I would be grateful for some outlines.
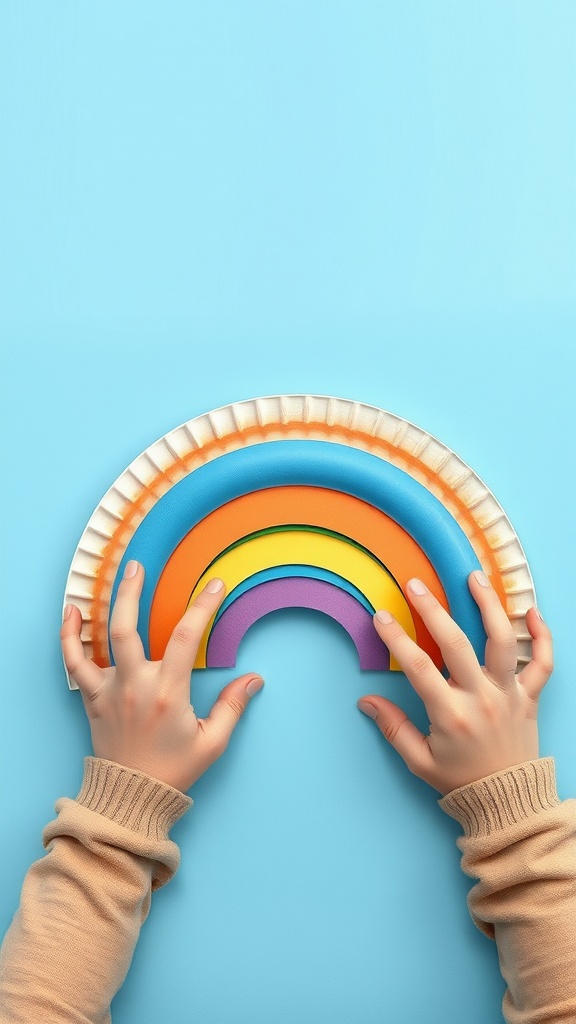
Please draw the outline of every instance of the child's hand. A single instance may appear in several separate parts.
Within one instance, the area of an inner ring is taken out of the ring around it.
[[[90,724],[95,756],[133,768],[185,792],[224,751],[235,727],[250,698],[263,684],[262,678],[250,673],[238,678],[224,687],[206,719],[197,719],[190,701],[190,675],[202,635],[224,596],[224,585],[214,592],[211,580],[174,629],[161,662],[147,662],[137,629],[139,603],[144,577],[143,565],[131,561],[119,587],[110,625],[110,634],[115,666],[102,669],[86,658],[80,638],[81,616],[79,609],[71,604],[60,633],[64,661],[69,674],[79,687]]]
[[[446,681],[428,655],[417,646],[393,618],[387,623],[375,616],[375,627],[424,703],[431,723],[428,737],[423,735],[400,708],[381,696],[363,697],[357,706],[373,717],[384,736],[403,758],[411,772],[438,790],[442,795],[504,769],[538,757],[537,700],[553,669],[553,646],[550,632],[534,607],[527,613],[527,625],[533,640],[533,660],[516,676],[517,644],[513,629],[496,593],[482,573],[472,572],[467,581],[479,607],[487,637],[484,668],[480,666],[468,639],[431,592],[415,593],[410,580],[408,591],[412,603],[440,648],[451,675]]]

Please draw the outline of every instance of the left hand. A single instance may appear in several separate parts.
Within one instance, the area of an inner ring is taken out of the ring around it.
[[[250,699],[263,685],[262,678],[252,673],[237,678],[221,691],[207,718],[197,718],[190,701],[190,676],[201,638],[225,594],[224,584],[217,591],[211,586],[218,581],[210,581],[175,627],[161,662],[147,662],[137,628],[139,604],[144,578],[144,567],[138,562],[129,562],[118,591],[110,623],[110,635],[115,667],[101,668],[86,658],[80,637],[81,613],[75,605],[68,605],[60,634],[64,661],[69,674],[79,687],[90,724],[94,755],[135,769],[185,792],[226,749],[231,735]]]

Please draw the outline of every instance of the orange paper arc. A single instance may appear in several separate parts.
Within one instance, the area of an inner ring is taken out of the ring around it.
[[[149,627],[150,656],[154,661],[162,658],[172,631],[186,610],[190,596],[198,581],[212,562],[228,547],[243,537],[270,527],[296,525],[323,527],[341,534],[360,544],[374,555],[392,575],[405,595],[408,580],[415,575],[422,580],[446,610],[450,611],[442,584],[431,562],[413,538],[389,516],[373,506],[349,494],[324,488],[291,485],[264,489],[243,495],[221,506],[194,526],[173,551],[162,572],[152,602]],[[443,668],[443,659],[439,647],[426,628],[420,616],[412,609],[417,643],[428,654],[439,669]]]

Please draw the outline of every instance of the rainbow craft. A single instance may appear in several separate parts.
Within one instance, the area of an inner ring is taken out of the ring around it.
[[[413,575],[421,578],[467,634],[479,659],[483,659],[486,638],[479,612],[466,584],[470,571],[481,567],[490,578],[516,631],[519,663],[531,658],[531,639],[525,623],[526,610],[536,602],[532,578],[522,547],[504,511],[484,483],[450,449],[417,426],[384,410],[349,400],[310,395],[281,395],[235,403],[184,423],[145,450],[111,487],[90,519],[73,558],[63,603],[77,603],[84,617],[81,638],[87,655],[102,667],[112,664],[108,622],[126,562],[134,557],[146,567],[138,627],[148,658],[160,660],[173,628],[211,576],[222,577],[227,595],[203,636],[194,668],[234,667],[241,640],[253,623],[275,609],[298,606],[322,611],[340,623],[355,644],[361,669],[400,670],[375,631],[371,617],[378,608],[386,606],[441,671],[445,669],[439,648],[405,598],[406,583]]]

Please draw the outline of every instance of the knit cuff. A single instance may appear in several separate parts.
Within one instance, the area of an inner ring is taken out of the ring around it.
[[[556,788],[555,765],[553,758],[543,758],[525,762],[511,767],[453,791],[438,801],[440,807],[462,824],[466,837],[486,836],[556,806],[560,803]]]
[[[134,769],[128,768],[107,760],[87,756],[84,760],[84,777],[82,787],[76,799],[77,803],[119,824],[152,840],[167,840],[171,826],[192,806],[193,801],[183,793]]]

